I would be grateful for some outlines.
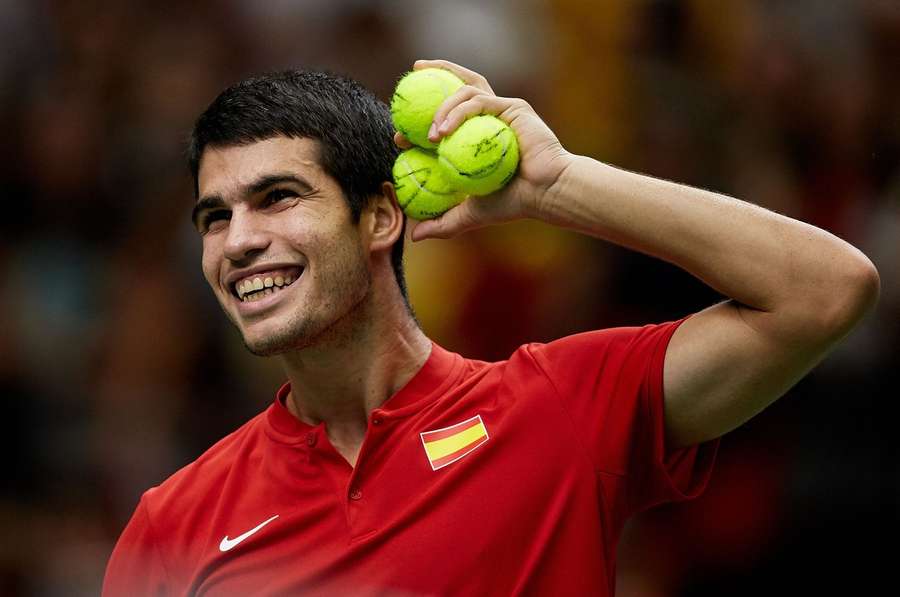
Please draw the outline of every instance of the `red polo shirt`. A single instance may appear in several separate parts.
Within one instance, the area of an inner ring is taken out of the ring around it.
[[[615,546],[624,522],[631,514],[661,502],[695,496],[703,489],[712,465],[715,444],[667,452],[664,443],[662,376],[665,349],[678,323],[604,330],[521,347],[507,361],[490,363],[468,360],[435,345],[425,365],[406,386],[373,413],[354,469],[330,445],[323,425],[312,427],[293,417],[282,404],[290,388],[283,387],[270,407],[159,486],[146,492],[112,554],[104,585],[104,595],[286,595],[611,595],[614,590]]]

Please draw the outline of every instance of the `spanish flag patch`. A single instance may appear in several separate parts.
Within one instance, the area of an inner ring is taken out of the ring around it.
[[[433,470],[437,470],[458,460],[488,441],[489,435],[479,414],[469,419],[451,426],[435,430],[419,433],[430,464]]]

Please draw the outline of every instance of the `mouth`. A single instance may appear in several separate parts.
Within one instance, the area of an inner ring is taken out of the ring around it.
[[[268,271],[255,273],[238,280],[231,285],[231,292],[241,303],[252,303],[274,294],[278,294],[291,285],[302,275],[304,267],[291,267]]]

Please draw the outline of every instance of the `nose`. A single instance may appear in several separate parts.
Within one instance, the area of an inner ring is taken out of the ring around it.
[[[269,246],[270,238],[262,224],[253,212],[240,209],[235,209],[231,214],[224,246],[224,255],[231,261],[236,262],[244,260],[262,252]]]

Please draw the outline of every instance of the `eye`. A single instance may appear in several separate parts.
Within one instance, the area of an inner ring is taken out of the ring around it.
[[[231,212],[224,210],[213,210],[205,213],[201,218],[200,222],[202,231],[205,232],[218,230],[223,227],[223,223],[231,219]]]
[[[297,193],[288,189],[273,189],[266,194],[264,201],[264,205],[271,205],[280,201],[297,196]]]

